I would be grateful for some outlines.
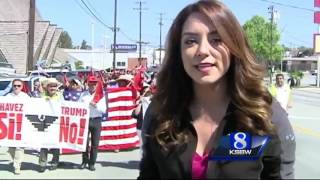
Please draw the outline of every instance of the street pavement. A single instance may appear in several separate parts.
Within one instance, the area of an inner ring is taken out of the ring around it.
[[[295,132],[296,142],[297,147],[296,150],[296,162],[295,164],[296,178],[301,179],[320,179],[320,170],[317,165],[320,161],[320,157],[318,153],[320,146],[320,88],[300,88],[293,91],[293,107],[288,111],[290,120]]]
[[[11,160],[9,154],[6,152],[8,148],[2,147],[0,149],[0,179],[135,179],[138,175],[138,170],[140,157],[140,153],[139,149],[124,151],[120,151],[119,153],[111,152],[99,152],[97,162],[95,166],[97,170],[93,172],[87,169],[79,170],[77,165],[81,164],[82,157],[81,154],[65,155],[60,155],[60,164],[57,170],[51,171],[47,170],[43,173],[39,173],[38,158],[39,160],[38,153],[35,151],[27,150],[23,161],[20,175],[14,175],[12,172],[12,166],[9,164]],[[52,155],[50,154],[48,159],[51,160]]]
[[[81,154],[65,155],[60,156],[61,165],[57,170],[53,171],[48,170],[43,173],[38,173],[38,154],[34,151],[28,150],[25,155],[20,175],[14,175],[10,164],[10,157],[6,147],[0,147],[0,179],[135,179],[138,175],[138,170],[140,157],[140,153],[139,149],[124,151],[120,151],[119,153],[111,152],[99,152],[96,167],[96,171],[92,172],[87,169],[81,170],[76,167],[81,163]],[[302,80],[302,88],[295,88],[293,91],[293,107],[288,110],[290,120],[295,132],[297,144],[295,170],[296,178],[301,179],[320,179],[320,171],[317,165],[320,161],[319,151],[320,145],[320,88],[313,87],[314,77],[308,75],[303,82]],[[51,159],[51,154],[48,159]]]

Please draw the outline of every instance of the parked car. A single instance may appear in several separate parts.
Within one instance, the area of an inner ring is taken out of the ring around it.
[[[12,65],[12,64],[7,63],[3,62],[0,62],[0,73],[3,74],[15,74],[16,72],[16,71]]]

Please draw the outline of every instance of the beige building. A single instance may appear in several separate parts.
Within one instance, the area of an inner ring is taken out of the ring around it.
[[[0,7],[7,7],[5,8],[1,8],[0,13],[0,49],[7,60],[15,68],[17,73],[25,74],[27,70],[27,55],[28,33],[29,23],[28,25],[29,9],[30,0],[0,0]],[[33,63],[35,66],[38,60],[47,60],[48,64],[51,63],[55,53],[57,45],[62,29],[57,27],[57,25],[52,24],[48,21],[42,20],[42,19],[37,9],[35,16],[36,17],[34,39],[34,48]]]

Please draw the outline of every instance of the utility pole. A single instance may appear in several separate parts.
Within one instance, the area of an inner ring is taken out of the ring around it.
[[[116,59],[116,43],[117,29],[118,31],[117,26],[117,0],[115,0],[114,3],[114,24],[113,31],[114,35],[113,48],[113,61],[112,66],[113,64],[113,68],[115,71]]]
[[[94,22],[92,19],[91,26],[91,47],[92,45],[91,50],[91,62],[90,60],[91,71],[93,68],[94,54]]]
[[[160,20],[159,24],[160,28],[160,40],[159,55],[159,64],[161,64],[161,57],[162,53],[161,55],[162,51],[162,29],[163,23],[162,22],[163,18],[162,20],[163,13],[160,13]]]
[[[272,5],[269,7],[268,8],[269,12],[271,16],[270,19],[270,24],[271,22],[270,29],[270,57],[268,65],[269,70],[270,84],[270,85],[272,84],[273,68],[272,56],[273,50],[273,32],[274,16],[274,6]]]
[[[35,20],[35,0],[30,0],[29,17],[29,26],[28,35],[28,39],[27,62],[27,73],[32,70],[33,70],[33,62],[34,42],[34,38]]]
[[[144,7],[144,9],[142,8],[142,4],[146,3],[141,1],[135,3],[139,4],[139,8],[134,8],[134,10],[139,10],[139,43],[138,41],[139,45],[139,65],[141,65],[141,59],[142,61],[141,54],[141,47],[143,42],[142,41],[141,37],[142,31],[140,30],[142,30],[141,26],[142,18],[142,10],[146,10]]]

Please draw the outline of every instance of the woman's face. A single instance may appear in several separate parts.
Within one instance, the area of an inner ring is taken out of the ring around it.
[[[192,13],[187,19],[183,26],[182,32],[181,45],[181,54],[184,68],[186,72],[193,80],[196,83],[205,85],[206,84],[212,84],[216,82],[224,76],[228,70],[230,66],[230,53],[228,47],[223,43],[221,38],[217,32],[213,24],[202,15],[199,13]]]

